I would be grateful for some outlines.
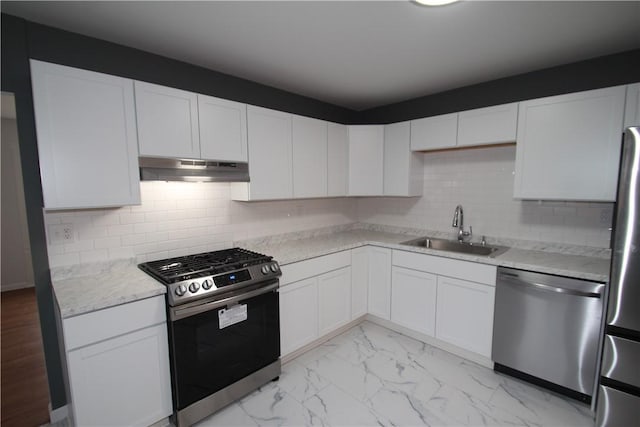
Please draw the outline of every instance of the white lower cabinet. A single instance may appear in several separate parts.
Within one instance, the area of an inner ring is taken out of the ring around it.
[[[171,415],[172,407],[167,334],[164,295],[146,299],[62,320],[66,356],[72,414],[75,424],[79,426],[103,425],[124,426],[149,426]]]
[[[391,303],[391,322],[436,339],[436,344],[450,344],[455,347],[447,349],[456,353],[456,347],[467,352],[460,352],[463,357],[467,357],[469,353],[482,356],[483,360],[488,360],[491,356],[495,287],[497,268],[493,266],[411,252],[394,250]]]
[[[368,272],[368,313],[386,320],[390,320],[391,302],[391,250],[385,248],[370,246],[368,250],[369,259]]]
[[[435,336],[436,314],[436,300],[437,276],[433,274],[393,266],[392,271],[391,314],[391,321],[395,323],[430,336]]]
[[[313,277],[281,287],[279,291],[281,336],[281,354],[286,355],[303,346],[311,342],[318,337],[318,283],[317,278]]]
[[[491,356],[495,287],[453,278],[440,276],[437,280],[437,290],[436,325],[435,336],[439,339],[490,358]]]
[[[318,296],[319,318],[319,335],[322,336],[348,323],[351,319],[351,267],[344,267],[344,268],[328,273],[322,275],[318,277]]]
[[[351,320],[367,314],[368,310],[368,304],[369,260],[369,254],[368,247],[364,246],[351,250]]]
[[[352,306],[351,297],[351,251],[343,251],[282,266],[282,276],[280,280],[280,315],[281,355],[285,356],[292,353],[319,338],[348,323],[351,319]]]

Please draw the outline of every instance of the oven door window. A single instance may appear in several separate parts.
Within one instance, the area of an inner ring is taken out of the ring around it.
[[[180,410],[201,399],[210,395],[277,360],[280,355],[279,316],[278,295],[275,291],[242,301],[240,305],[246,305],[246,320],[237,321],[245,316],[241,315],[236,318],[236,322],[225,327],[226,321],[221,322],[219,314],[225,307],[208,311],[170,323],[170,330],[173,354],[173,387],[176,408]]]

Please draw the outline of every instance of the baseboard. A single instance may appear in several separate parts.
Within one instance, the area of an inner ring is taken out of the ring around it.
[[[34,283],[24,282],[17,282],[19,283],[3,284],[0,290],[2,292],[15,290],[29,288],[34,287]]]
[[[50,421],[51,424],[59,422],[63,420],[69,416],[69,406],[67,405],[62,406],[53,410],[51,406],[51,402],[48,405]]]
[[[365,320],[365,314],[355,319],[335,330],[325,335],[296,350],[281,357],[282,364],[284,364],[311,350],[316,347],[333,338],[339,335],[357,325],[361,323]]]
[[[371,314],[367,314],[365,319],[379,325],[391,330],[418,340],[463,358],[493,370],[494,365],[493,361],[486,357],[435,338],[412,330],[396,324],[388,320],[380,318]]]

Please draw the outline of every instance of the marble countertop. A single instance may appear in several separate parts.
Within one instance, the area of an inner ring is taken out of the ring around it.
[[[60,310],[63,319],[159,295],[166,293],[166,287],[150,276],[138,269],[133,259],[113,262],[86,264],[69,267],[59,268],[52,270],[52,283],[54,291]]]
[[[609,261],[606,250],[555,247],[538,243],[526,248],[511,247],[505,252],[494,258],[408,246],[400,243],[416,237],[428,235],[432,237],[443,237],[442,233],[432,232],[419,233],[414,230],[390,231],[379,228],[377,229],[339,229],[332,232],[307,235],[303,233],[293,233],[283,236],[278,236],[235,242],[237,246],[272,256],[282,265],[288,264],[332,253],[355,248],[364,245],[372,245],[480,263],[528,270],[601,282],[608,281]],[[507,245],[515,241],[489,241],[489,244]],[[564,249],[564,253],[557,252]]]
[[[273,256],[280,264],[284,265],[365,245],[373,245],[492,265],[516,268],[601,282],[608,281],[609,261],[608,250],[603,249],[510,240],[488,239],[487,243],[511,247],[510,249],[494,258],[434,250],[403,245],[400,243],[416,237],[425,236],[451,238],[450,233],[363,224],[347,225],[234,242],[236,246]],[[72,266],[53,269],[51,273],[54,292],[63,318],[67,318],[118,305],[164,294],[167,288],[150,276],[138,269],[134,259]]]

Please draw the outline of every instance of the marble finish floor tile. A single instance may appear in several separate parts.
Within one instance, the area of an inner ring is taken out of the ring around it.
[[[594,427],[594,420],[588,406],[501,374],[434,347],[369,322],[364,322],[284,365],[282,374],[277,382],[270,383],[235,403],[202,421],[198,426],[302,426],[306,425],[329,426],[514,426],[549,427],[569,426]]]

